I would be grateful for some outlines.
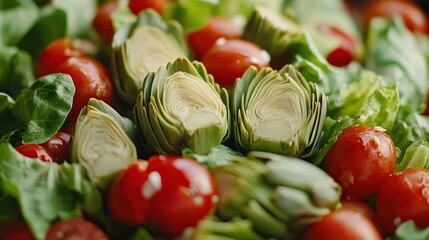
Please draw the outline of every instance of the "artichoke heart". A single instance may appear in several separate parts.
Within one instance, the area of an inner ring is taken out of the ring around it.
[[[303,31],[294,21],[270,8],[262,5],[257,5],[250,19],[246,25],[243,34],[243,38],[256,43],[268,52],[272,58],[279,56],[286,51],[287,48],[292,44],[298,41],[302,35]]]
[[[228,96],[225,89],[221,89],[213,80],[212,76],[207,74],[202,64],[196,62],[192,63],[184,58],[180,58],[154,73],[150,73],[146,78],[143,84],[142,91],[139,93],[134,111],[138,127],[146,145],[155,153],[180,154],[184,148],[189,148],[200,154],[206,154],[212,148],[222,142],[228,131]]]
[[[315,84],[307,81],[292,65],[286,65],[279,72],[267,67],[259,72],[254,68],[248,69],[241,79],[235,85],[233,91],[232,119],[234,131],[234,139],[238,147],[244,152],[255,151],[253,150],[272,152],[286,155],[307,157],[313,155],[319,142],[322,131],[322,126],[326,113],[326,97],[320,92]]]
[[[116,175],[128,167],[129,164],[137,160],[137,154],[135,146],[129,138],[124,130],[114,118],[92,106],[88,105],[81,113],[76,123],[75,132],[71,147],[72,157],[72,161],[80,163],[86,169],[89,179],[97,185],[103,188],[109,185]]]

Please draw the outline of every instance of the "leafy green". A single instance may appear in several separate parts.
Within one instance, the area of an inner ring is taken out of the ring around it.
[[[27,33],[31,28],[37,19],[38,15],[38,8],[36,4],[31,0],[4,0],[0,2],[0,34],[0,45],[7,45],[12,46],[18,43]]]
[[[231,0],[219,0],[219,3],[215,7],[213,13],[214,15],[218,15],[226,17],[232,17],[237,15],[241,15],[247,18],[249,18],[253,11],[255,6],[260,5],[264,5],[278,12],[281,12],[283,5],[283,0],[239,0],[229,1]]]
[[[416,240],[429,239],[429,228],[417,228],[415,224],[412,220],[410,220],[401,224],[396,230],[392,238],[388,238],[390,239],[399,240]]]
[[[386,81],[391,84],[398,83],[398,88],[400,95],[400,101],[401,105],[410,105],[414,110],[421,111],[425,107],[426,93],[429,88],[428,74],[428,67],[424,53],[419,47],[415,37],[407,29],[400,18],[395,18],[391,20],[374,19],[371,23],[368,34],[368,55],[366,59],[365,66],[383,76]]]
[[[224,145],[218,145],[211,149],[209,153],[205,155],[194,153],[192,149],[187,148],[182,151],[182,156],[186,157],[191,158],[201,163],[206,165],[209,169],[213,169],[218,167],[223,166],[228,164],[235,159],[239,158],[244,157],[240,152],[235,151]]]
[[[15,118],[19,120],[26,129],[22,138],[22,143],[26,144],[31,143],[42,143],[46,141],[56,134],[64,122],[71,108],[75,89],[72,79],[69,75],[61,74],[51,74],[38,79],[31,87],[25,90],[20,94],[12,108],[12,113]]]
[[[9,132],[12,131],[20,126],[16,121],[13,121],[12,108],[15,103],[15,102],[10,96],[5,93],[0,92],[0,127],[1,125],[0,132],[0,137]]]
[[[37,239],[43,239],[50,225],[59,218],[67,218],[81,216],[81,208],[90,213],[99,210],[102,204],[100,191],[85,178],[85,174],[82,167],[76,164],[67,164],[59,165],[55,163],[49,163],[38,160],[25,157],[19,153],[9,143],[1,142],[0,147],[0,187],[3,196],[10,196],[17,200],[22,216],[29,226]],[[13,203],[8,206],[13,208]]]
[[[411,144],[406,150],[403,156],[403,157],[397,165],[395,171],[399,172],[406,169],[407,168],[416,167],[425,168],[429,168],[429,143],[423,140],[417,140],[417,141]]]

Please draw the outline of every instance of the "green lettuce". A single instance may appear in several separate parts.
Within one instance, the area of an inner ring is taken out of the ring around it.
[[[399,172],[408,168],[415,167],[424,168],[428,168],[429,170],[429,143],[421,139],[422,140],[418,140],[410,145],[406,150],[402,158],[397,165],[395,171]]]
[[[416,240],[429,239],[429,227],[423,228],[418,228],[412,220],[410,220],[401,224],[396,230],[393,236],[387,239],[390,240]]]

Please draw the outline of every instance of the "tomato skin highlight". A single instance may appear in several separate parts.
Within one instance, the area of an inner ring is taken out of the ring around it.
[[[366,30],[368,29],[371,18],[378,17],[389,18],[395,15],[400,15],[402,18],[406,27],[413,33],[420,33],[429,34],[429,24],[427,16],[424,12],[417,4],[412,1],[402,1],[396,0],[394,1],[372,1],[367,5],[363,8],[361,17],[362,23],[362,27]]]
[[[393,233],[400,224],[408,220],[413,220],[418,228],[424,228],[429,227],[429,170],[420,168],[410,168],[404,170],[389,177],[385,182],[377,197],[376,206],[376,213],[380,220],[383,226],[387,229],[389,233]]]
[[[53,160],[51,156],[45,148],[40,145],[36,144],[23,144],[25,145],[20,145],[16,147],[15,146],[16,152],[17,151],[23,155],[30,158],[37,158],[44,162],[53,162]]]
[[[5,240],[35,240],[28,226],[25,222],[17,220],[12,221],[3,223],[0,223],[0,239]]]
[[[49,229],[46,235],[45,240],[71,240],[75,239],[84,240],[95,240],[93,239],[102,240],[108,240],[109,238],[102,230],[92,223],[82,218],[71,218],[73,219],[60,220],[54,223]]]
[[[389,135],[380,129],[368,126],[356,125],[351,127],[344,129],[336,141],[328,152],[325,159],[325,168],[328,174],[333,177],[335,181],[339,183],[342,187],[344,196],[349,196],[359,199],[363,199],[375,195],[383,185],[383,181],[394,171],[396,164],[396,150],[393,142]]]
[[[212,16],[207,24],[203,28],[193,32],[189,33],[187,39],[190,46],[194,54],[196,59],[202,59],[210,48],[217,40],[221,38],[230,39],[237,39],[241,37],[242,33],[242,29],[234,24],[230,20],[220,17]]]
[[[143,10],[150,8],[162,15],[166,8],[168,3],[168,0],[129,0],[128,5],[129,8],[133,14],[137,15]]]
[[[213,75],[215,81],[222,87],[232,87],[237,77],[241,77],[250,66],[254,66],[258,69],[269,66],[270,58],[267,52],[263,50],[257,45],[248,41],[237,39],[219,39],[208,51],[202,61],[208,72]]]
[[[335,211],[326,216],[321,220],[311,225],[305,233],[303,239],[304,240],[329,240],[336,239],[359,240],[366,239],[377,240],[381,240],[382,238],[378,232],[373,224],[365,216],[358,212],[348,209],[341,210]]]
[[[93,58],[87,57],[73,57],[68,59],[58,67],[58,72],[68,74],[72,77],[76,90],[73,99],[73,105],[68,116],[68,121],[72,123],[75,122],[82,108],[87,105],[90,98],[95,98],[101,100],[110,105],[113,103],[114,99],[113,88],[106,69],[103,65]]]
[[[70,160],[69,144],[71,139],[71,135],[65,132],[58,131],[51,139],[50,139],[46,142],[41,144],[42,147],[45,148],[52,158],[53,161],[58,163],[60,164],[64,162],[65,161],[69,162]]]
[[[116,220],[125,224],[132,225],[140,225],[146,223],[149,214],[150,202],[150,198],[146,198],[143,193],[145,186],[148,182],[148,172],[146,171],[148,163],[142,160],[140,160],[135,163],[131,164],[125,171],[112,185],[109,191],[108,198],[108,204],[111,215]]]
[[[151,157],[149,160],[148,172],[158,176],[161,181],[161,188],[153,195],[152,202],[152,206],[150,214],[151,222],[160,230],[171,236],[180,236],[186,228],[194,226],[203,218],[213,211],[218,197],[218,192],[213,178],[206,167],[192,160],[183,158],[179,156],[168,156],[161,155]]]
[[[92,22],[92,24],[94,28],[97,32],[102,40],[104,44],[110,44],[113,38],[114,33],[114,29],[111,17],[112,13],[118,8],[118,1],[114,0],[115,1],[109,1],[101,4],[97,9],[96,14]]]

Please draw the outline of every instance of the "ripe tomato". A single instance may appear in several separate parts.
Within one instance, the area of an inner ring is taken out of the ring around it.
[[[108,240],[109,238],[102,230],[92,223],[84,219],[80,218],[73,218],[71,219],[61,220],[53,224],[49,229],[46,235],[45,240],[63,240],[67,239],[72,240],[72,239],[87,240],[95,240],[93,239],[102,240]]]
[[[348,209],[341,210],[335,211],[324,217],[322,220],[311,225],[305,233],[303,239],[304,240],[329,240],[336,239],[359,240],[366,239],[377,240],[381,240],[382,238],[378,232],[373,224],[365,216],[358,212]]]
[[[35,240],[28,226],[25,222],[21,221],[12,221],[10,222],[0,223],[0,239],[5,240]]]
[[[382,17],[386,18],[391,17],[395,15],[400,15],[403,19],[406,26],[411,32],[428,33],[429,31],[429,27],[428,18],[419,6],[412,1],[372,1],[366,6],[365,6],[362,12],[361,18],[364,29],[367,29],[371,19],[374,17]]]
[[[114,1],[109,1],[101,4],[97,9],[95,16],[92,22],[92,24],[94,28],[97,32],[105,44],[110,44],[112,40],[114,33],[114,29],[111,17],[112,13],[118,8],[118,1],[116,0],[112,0]]]
[[[376,213],[384,227],[391,233],[402,223],[408,220],[413,220],[418,227],[423,228],[429,227],[429,170],[420,168],[410,168],[390,176],[384,183],[377,197],[376,206]]]
[[[233,22],[227,19],[214,16],[212,16],[209,20],[207,24],[203,28],[193,32],[189,33],[187,39],[190,46],[197,60],[198,59],[202,59],[209,49],[217,40],[221,38],[230,39],[236,39],[240,38],[242,33],[242,29],[237,25],[233,24]]]
[[[72,77],[76,90],[73,99],[73,105],[68,117],[68,121],[72,123],[75,122],[82,108],[87,105],[89,98],[95,98],[103,101],[110,105],[113,103],[113,91],[112,84],[108,76],[107,71],[101,63],[94,59],[89,57],[71,57],[58,67],[58,72],[68,74]]]
[[[150,199],[157,185],[156,179],[148,179],[148,174],[146,170],[148,165],[147,161],[140,161],[130,165],[126,170],[112,185],[109,191],[108,200],[108,204],[111,215],[116,220],[125,224],[134,225],[140,225],[145,223],[148,218],[150,205]]]
[[[237,39],[232,39],[228,40],[220,39],[208,50],[202,61],[207,69],[208,72],[214,76],[215,82],[224,87],[232,87],[237,77],[241,77],[248,68],[253,65],[259,69],[269,66],[270,57],[268,53],[255,44],[248,41]]]
[[[37,158],[44,162],[52,162],[53,160],[51,156],[44,147],[41,146],[37,144],[23,144],[25,145],[20,145],[15,148],[18,152],[27,157],[32,158]]]
[[[200,220],[208,215],[214,208],[218,198],[217,189],[213,178],[206,167],[192,160],[183,158],[179,156],[165,156],[161,155],[150,157],[148,166],[149,178],[158,179],[159,187],[155,192],[152,199],[152,205],[150,213],[151,220],[158,229],[172,236],[180,236],[185,228],[195,226]]]
[[[69,144],[71,137],[71,135],[65,132],[57,132],[53,137],[46,142],[41,144],[42,147],[45,148],[52,158],[53,161],[58,163],[62,163],[65,161],[69,161]]]
[[[337,140],[328,152],[325,159],[325,166],[326,170],[341,186],[345,195],[359,199],[363,199],[375,195],[383,184],[383,181],[394,171],[396,164],[396,152],[394,144],[391,138],[381,128],[359,125],[357,125],[343,130]]]
[[[128,5],[128,6],[132,13],[136,15],[140,13],[140,11],[144,10],[145,9],[151,8],[157,12],[162,15],[167,6],[168,2],[168,0],[129,0]]]

